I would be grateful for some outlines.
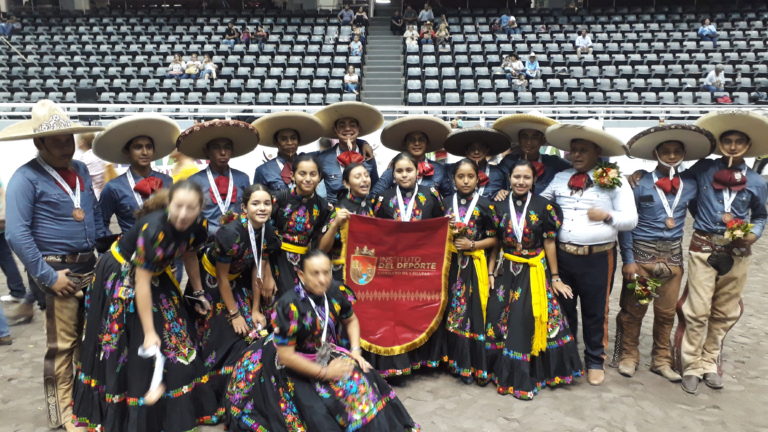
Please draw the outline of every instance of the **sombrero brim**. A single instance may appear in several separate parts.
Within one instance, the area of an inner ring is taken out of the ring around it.
[[[516,114],[502,117],[498,119],[493,123],[492,128],[507,134],[512,142],[517,143],[520,130],[530,129],[537,130],[544,133],[549,126],[559,124],[556,120],[545,117],[528,114]]]
[[[573,139],[580,139],[590,141],[598,145],[602,150],[601,156],[610,157],[626,155],[626,150],[624,144],[617,138],[602,130],[592,127],[573,124],[556,124],[546,129],[545,136],[548,144],[561,150],[570,151],[570,144]]]
[[[737,111],[718,111],[712,112],[701,117],[695,122],[695,125],[703,128],[712,133],[716,140],[726,131],[733,130],[742,132],[749,136],[752,145],[743,157],[756,157],[768,154],[768,118],[758,114],[745,110]],[[717,145],[714,152],[719,155],[722,154]]]
[[[451,131],[450,125],[444,121],[438,118],[430,116],[410,116],[397,119],[386,125],[382,131],[381,136],[381,141],[384,146],[395,151],[405,151],[405,140],[408,134],[415,132],[420,132],[425,134],[429,141],[427,147],[426,152],[433,152],[443,148],[444,143]]]
[[[450,154],[463,157],[466,156],[467,150],[470,145],[475,142],[481,142],[487,145],[489,149],[488,156],[494,156],[505,151],[510,148],[510,141],[507,135],[494,129],[482,127],[474,127],[476,128],[461,129],[453,131],[445,141],[444,146],[445,150]]]
[[[154,146],[154,159],[159,160],[170,154],[174,150],[177,139],[180,133],[180,128],[176,122],[165,116],[154,114],[142,114],[122,118],[111,123],[96,137],[93,143],[94,154],[105,161],[118,164],[130,164],[131,160],[123,150],[126,144],[132,139],[139,136],[146,136],[152,139]]]
[[[252,126],[258,131],[260,139],[259,144],[263,146],[272,147],[277,147],[274,141],[274,137],[277,132],[286,129],[291,129],[296,131],[299,136],[299,145],[305,145],[316,141],[323,133],[323,125],[315,116],[303,112],[293,111],[282,112],[269,114],[262,117],[253,122]]]
[[[12,141],[37,138],[41,138],[49,136],[89,133],[103,131],[105,127],[97,126],[86,126],[74,123],[69,127],[58,129],[45,131],[35,132],[36,123],[30,120],[26,120],[7,127],[0,132],[0,141]]]
[[[182,132],[177,141],[176,145],[179,151],[184,154],[195,159],[207,159],[205,152],[205,148],[206,144],[215,139],[222,138],[226,138],[232,141],[233,145],[233,151],[232,158],[238,157],[248,153],[255,148],[259,140],[259,133],[250,123],[234,120],[214,120],[195,125]]]
[[[685,151],[685,156],[683,160],[695,160],[704,158],[713,152],[715,147],[715,138],[710,132],[697,126],[693,125],[673,124],[653,127],[641,132],[630,139],[627,145],[629,156],[649,160],[657,160],[654,151],[659,144],[669,141],[678,141],[684,144]]]
[[[356,119],[359,125],[359,135],[364,136],[372,133],[379,129],[383,124],[384,120],[380,111],[371,105],[365,103],[349,101],[351,102],[340,102],[332,104],[316,112],[315,115],[322,124],[324,130],[322,136],[328,138],[337,138],[334,128],[336,121],[343,118],[352,118]]]

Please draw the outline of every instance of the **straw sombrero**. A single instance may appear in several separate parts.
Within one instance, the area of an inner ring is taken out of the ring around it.
[[[135,137],[142,136],[150,137],[154,144],[154,160],[162,159],[173,151],[181,129],[176,122],[165,116],[157,114],[138,114],[119,119],[109,124],[95,139],[93,143],[94,154],[105,161],[118,164],[130,164],[131,160],[123,150],[126,144]]]
[[[685,151],[685,156],[683,160],[695,160],[703,158],[711,154],[715,147],[716,140],[710,132],[695,125],[677,124],[655,126],[645,130],[632,137],[627,144],[629,156],[649,160],[658,160],[654,152],[659,144],[669,141],[678,141],[684,144]]]
[[[226,138],[232,141],[233,145],[233,149],[232,158],[247,154],[255,148],[259,140],[259,133],[252,125],[246,122],[234,120],[215,120],[193,125],[181,133],[176,142],[176,146],[180,152],[195,159],[207,159],[205,152],[205,148],[206,144],[215,139],[222,138]]]
[[[531,129],[544,133],[548,127],[559,123],[555,120],[547,117],[537,110],[534,110],[524,114],[507,115],[498,119],[493,123],[492,128],[507,134],[513,143],[517,143],[520,130]]]
[[[7,127],[0,132],[0,141],[10,141],[45,137],[48,136],[78,134],[101,131],[105,128],[98,126],[86,126],[73,122],[62,108],[50,100],[40,100],[32,107],[30,119],[22,121]]]
[[[503,152],[510,148],[510,144],[509,137],[505,134],[494,129],[485,127],[473,127],[471,128],[459,129],[452,132],[445,141],[443,146],[448,153],[462,157],[466,156],[467,150],[470,145],[475,142],[481,142],[487,145],[489,149],[488,156],[493,156]]]
[[[359,136],[364,136],[374,132],[380,128],[383,124],[383,117],[380,111],[373,106],[365,103],[349,101],[350,102],[340,102],[332,104],[318,111],[314,114],[321,122],[324,129],[323,136],[327,138],[338,138],[334,130],[334,126],[337,120],[344,118],[352,118],[356,119],[359,125]]]
[[[717,111],[709,113],[699,118],[695,123],[695,125],[707,130],[718,140],[724,132],[732,130],[738,131],[747,134],[751,141],[751,146],[743,157],[756,157],[768,154],[768,118],[759,114],[746,110],[728,110],[726,111]],[[715,154],[722,154],[716,145],[715,150]]]
[[[424,115],[415,115],[400,118],[391,122],[384,127],[381,133],[381,141],[384,146],[395,151],[404,151],[405,140],[408,134],[415,132],[420,132],[425,134],[429,141],[425,152],[433,152],[442,148],[445,140],[451,132],[450,124],[436,117]]]
[[[545,133],[546,141],[552,146],[565,151],[570,151],[570,144],[572,140],[580,139],[592,142],[599,146],[602,150],[601,156],[608,157],[626,155],[625,147],[619,139],[608,133],[604,130],[602,121],[597,119],[589,119],[580,124],[558,124],[548,127]]]
[[[268,114],[251,123],[254,128],[258,131],[260,139],[259,144],[264,146],[273,147],[278,147],[274,142],[274,137],[277,132],[286,129],[291,129],[297,132],[299,136],[299,145],[305,145],[315,141],[323,134],[323,126],[315,116],[307,113],[296,111],[287,111]]]

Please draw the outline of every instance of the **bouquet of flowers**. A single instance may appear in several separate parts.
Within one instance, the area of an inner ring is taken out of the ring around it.
[[[598,162],[593,174],[593,181],[598,186],[605,189],[613,189],[621,186],[621,174],[617,164],[608,162]]]
[[[267,330],[260,327],[262,326],[258,326],[258,327],[250,330],[248,334],[244,338],[246,342],[250,344],[256,340],[261,339],[265,337],[269,334]]]
[[[462,222],[454,222],[451,226],[452,234],[454,238],[461,237],[467,237],[468,233],[468,225]]]
[[[750,232],[754,225],[745,221],[742,219],[734,218],[726,223],[726,229],[724,233],[724,238],[731,241],[741,239],[745,237]]]
[[[657,290],[661,285],[661,282],[657,279],[643,276],[635,274],[634,282],[627,284],[627,289],[632,290],[634,293],[637,300],[640,305],[648,305],[654,298],[658,297]]]

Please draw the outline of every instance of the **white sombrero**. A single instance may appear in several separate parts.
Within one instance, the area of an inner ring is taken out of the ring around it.
[[[247,154],[255,148],[259,140],[259,133],[252,125],[246,122],[235,120],[214,120],[194,125],[181,133],[177,140],[176,145],[179,151],[186,155],[195,159],[207,159],[205,152],[205,147],[210,141],[221,138],[225,138],[231,140],[233,144],[233,149],[232,158]]]
[[[53,102],[49,100],[40,100],[32,107],[30,119],[22,121],[7,127],[0,132],[0,141],[11,141],[36,138],[59,135],[79,134],[91,132],[98,132],[105,129],[99,126],[85,126],[71,121],[68,115],[63,109]]]
[[[316,141],[323,133],[323,124],[314,116],[305,112],[293,111],[280,112],[268,114],[258,119],[251,124],[258,131],[260,139],[259,144],[264,146],[273,147],[277,147],[274,141],[275,134],[280,131],[286,129],[290,129],[296,131],[299,136],[299,145],[305,145]]]
[[[592,142],[599,146],[602,150],[601,156],[608,157],[626,155],[625,147],[621,140],[606,132],[603,127],[603,121],[596,119],[589,119],[580,124],[558,124],[548,127],[545,133],[546,141],[552,146],[565,151],[570,151],[570,144],[572,140],[579,139]]]
[[[627,144],[629,156],[650,160],[657,160],[655,150],[659,144],[670,141],[677,141],[683,144],[685,151],[685,156],[683,160],[695,160],[703,158],[711,154],[715,147],[716,142],[714,136],[708,131],[695,125],[677,124],[655,126],[645,130],[632,137]]]
[[[744,133],[750,138],[751,146],[748,151],[744,154],[744,157],[756,157],[768,154],[768,118],[762,115],[746,110],[729,110],[725,111],[717,111],[709,113],[699,118],[694,124],[709,131],[718,140],[723,133],[729,131],[738,131]],[[721,154],[717,145],[714,152],[717,154]]]
[[[397,119],[391,122],[384,127],[381,133],[381,141],[384,146],[395,151],[404,151],[405,141],[408,134],[416,132],[424,133],[427,137],[429,141],[425,152],[433,152],[442,148],[445,140],[451,132],[450,124],[436,117],[424,115],[414,115]]]
[[[461,157],[465,157],[469,146],[473,143],[480,142],[488,146],[488,156],[494,156],[505,151],[510,148],[510,144],[509,137],[505,134],[494,129],[485,127],[470,127],[472,128],[458,129],[452,132],[445,141],[443,146],[448,153]]]
[[[131,161],[127,153],[123,151],[126,144],[134,138],[141,136],[149,137],[153,141],[154,147],[154,160],[159,160],[170,154],[175,148],[176,141],[180,133],[180,129],[177,123],[168,117],[157,114],[138,114],[119,119],[109,124],[95,139],[93,143],[93,150],[95,155],[106,161],[118,164],[130,164]]]
[[[364,136],[376,131],[382,126],[384,121],[381,112],[373,106],[365,103],[349,101],[350,102],[340,102],[332,104],[318,111],[314,114],[321,122],[324,129],[323,136],[327,138],[337,138],[334,128],[336,121],[343,118],[354,118],[359,123],[359,136]]]
[[[499,118],[493,123],[492,128],[507,134],[513,143],[517,143],[520,130],[530,129],[539,131],[544,134],[548,127],[559,123],[555,120],[547,117],[537,110],[534,110],[524,114],[517,114],[509,115]]]

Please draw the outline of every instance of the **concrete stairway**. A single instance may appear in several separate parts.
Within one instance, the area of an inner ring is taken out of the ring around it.
[[[391,13],[377,8],[377,17],[372,18],[369,26],[366,47],[366,52],[361,99],[364,102],[376,105],[402,105],[404,101],[404,71],[403,44],[402,37],[392,35],[389,26]]]

